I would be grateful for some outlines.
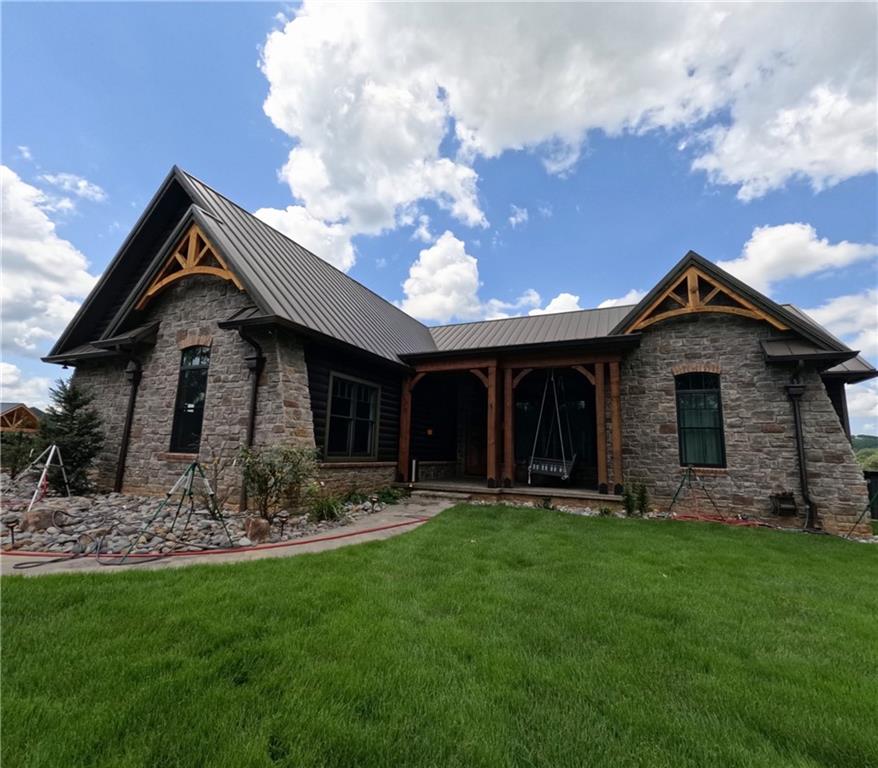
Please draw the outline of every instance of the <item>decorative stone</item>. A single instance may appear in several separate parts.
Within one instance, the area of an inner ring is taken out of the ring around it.
[[[244,525],[244,529],[248,537],[252,542],[259,543],[266,541],[269,537],[270,533],[270,524],[268,520],[260,517],[251,516],[246,519]]]

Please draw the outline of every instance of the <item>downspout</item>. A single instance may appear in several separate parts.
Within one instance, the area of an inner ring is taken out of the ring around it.
[[[801,493],[804,501],[805,509],[805,528],[809,530],[816,530],[816,519],[813,501],[810,496],[808,478],[801,411],[801,399],[806,389],[805,384],[800,382],[799,375],[804,367],[802,361],[800,361],[790,383],[785,387],[793,409],[794,425]]]
[[[125,370],[126,379],[129,383],[129,396],[118,459],[114,484],[114,491],[118,493],[122,491],[126,461],[137,394],[142,375],[141,365],[137,359],[131,356]]]
[[[249,371],[250,381],[250,394],[248,416],[245,444],[248,448],[252,447],[254,441],[259,379],[265,364],[265,358],[260,344],[240,327],[238,329],[239,336],[253,348],[252,352],[245,356],[245,363]],[[246,487],[242,481],[240,492],[239,503],[239,509],[243,512],[247,506],[247,496]]]

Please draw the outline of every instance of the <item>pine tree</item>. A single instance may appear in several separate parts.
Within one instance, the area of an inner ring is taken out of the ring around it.
[[[88,473],[103,445],[104,439],[99,415],[91,405],[93,397],[71,382],[59,380],[56,387],[49,391],[53,402],[41,424],[40,434],[46,445],[56,444],[60,450],[66,472],[71,493],[82,494],[91,488]],[[49,473],[49,482],[54,491],[63,493],[65,489],[62,474],[58,469],[52,469]]]

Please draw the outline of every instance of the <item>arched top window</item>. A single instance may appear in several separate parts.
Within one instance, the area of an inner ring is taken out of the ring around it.
[[[681,374],[675,377],[680,462],[682,466],[711,467],[722,467],[726,466],[720,384],[720,377],[717,373],[696,372]]]
[[[170,450],[179,453],[195,453],[199,450],[207,385],[207,381],[210,358],[210,348],[205,346],[193,346],[182,350]]]

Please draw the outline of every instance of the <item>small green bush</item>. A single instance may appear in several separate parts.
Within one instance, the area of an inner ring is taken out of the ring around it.
[[[650,499],[648,491],[644,483],[640,483],[636,485],[635,496],[636,509],[641,516],[645,516],[649,510]]]
[[[276,446],[265,448],[242,448],[239,454],[242,470],[242,480],[245,485],[248,497],[254,504],[260,516],[271,521],[279,510],[285,506],[294,509],[300,507],[315,482],[316,468],[315,451],[308,449],[286,446]]]
[[[344,516],[344,502],[332,494],[325,492],[322,488],[312,494],[309,503],[308,515],[310,520],[314,522],[336,521],[340,519]]]
[[[623,489],[622,500],[624,510],[627,516],[632,516],[635,512],[637,507],[636,502],[636,496],[634,487],[626,484]]]
[[[409,495],[408,489],[392,486],[387,486],[377,491],[374,495],[377,496],[379,502],[383,504],[394,504],[398,502]]]

